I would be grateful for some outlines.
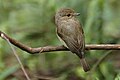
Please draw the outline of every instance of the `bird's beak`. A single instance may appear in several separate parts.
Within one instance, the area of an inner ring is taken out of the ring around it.
[[[72,15],[77,16],[81,15],[79,14],[81,13],[75,13]]]

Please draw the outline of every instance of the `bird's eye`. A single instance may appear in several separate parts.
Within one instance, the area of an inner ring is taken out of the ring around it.
[[[70,15],[72,14],[67,14],[68,17],[72,16]]]

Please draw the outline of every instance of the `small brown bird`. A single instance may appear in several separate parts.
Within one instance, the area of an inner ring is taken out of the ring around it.
[[[84,53],[85,49],[85,45],[84,34],[82,27],[82,26],[76,18],[76,16],[80,15],[80,13],[75,13],[74,10],[67,8],[63,8],[65,9],[61,9],[56,13],[55,18],[55,23],[57,26],[57,33],[58,37],[71,52],[76,54],[80,59],[81,65],[82,65],[85,72],[89,71],[90,69],[90,68],[85,59]]]

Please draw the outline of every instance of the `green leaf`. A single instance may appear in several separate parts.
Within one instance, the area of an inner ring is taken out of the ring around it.
[[[19,65],[15,65],[15,66],[10,67],[7,69],[6,69],[0,73],[0,80],[3,80],[8,76],[16,71],[19,67]]]

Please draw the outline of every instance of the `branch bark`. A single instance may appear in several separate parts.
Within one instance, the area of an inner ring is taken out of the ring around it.
[[[29,53],[33,54],[46,52],[57,51],[69,51],[69,49],[62,45],[63,46],[49,46],[34,48],[30,47],[23,44],[14,39],[12,39],[12,38],[8,36],[4,33],[1,31],[0,32],[0,37],[4,39],[3,37],[5,36],[10,42],[11,43],[17,47]],[[85,50],[120,50],[120,44],[86,44],[85,46]]]

